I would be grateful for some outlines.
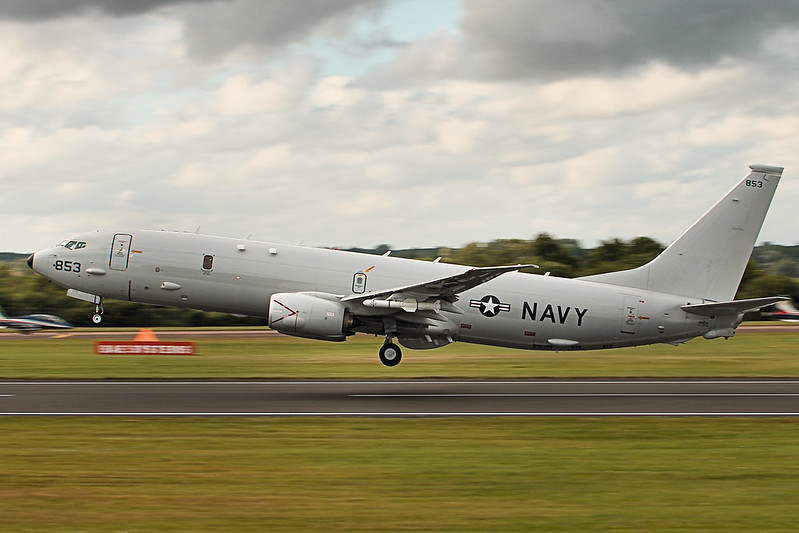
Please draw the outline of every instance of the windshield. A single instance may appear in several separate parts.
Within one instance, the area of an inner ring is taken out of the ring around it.
[[[71,250],[85,248],[86,242],[82,241],[72,240],[66,240],[62,242],[57,246],[62,246]]]

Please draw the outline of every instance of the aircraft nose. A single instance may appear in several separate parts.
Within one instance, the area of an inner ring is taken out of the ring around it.
[[[26,263],[29,268],[32,269],[33,269],[34,254],[31,254],[27,259]]]

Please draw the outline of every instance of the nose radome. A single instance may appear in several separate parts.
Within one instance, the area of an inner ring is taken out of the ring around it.
[[[26,263],[29,268],[32,269],[33,269],[34,254],[31,254],[27,259]]]

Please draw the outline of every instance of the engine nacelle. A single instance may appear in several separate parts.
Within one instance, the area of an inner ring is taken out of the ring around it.
[[[317,295],[305,293],[277,293],[270,298],[268,323],[271,328],[285,334],[302,337],[332,341],[345,341],[351,326],[351,316],[346,307],[340,302]]]

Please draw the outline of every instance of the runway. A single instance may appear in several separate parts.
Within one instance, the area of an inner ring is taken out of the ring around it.
[[[0,416],[274,416],[362,417],[525,416],[529,417],[576,416],[600,417],[605,416],[799,416],[799,379],[663,380],[585,380],[458,381],[454,380],[350,381],[313,380],[309,381],[171,381],[149,380],[110,381],[0,381]]]

